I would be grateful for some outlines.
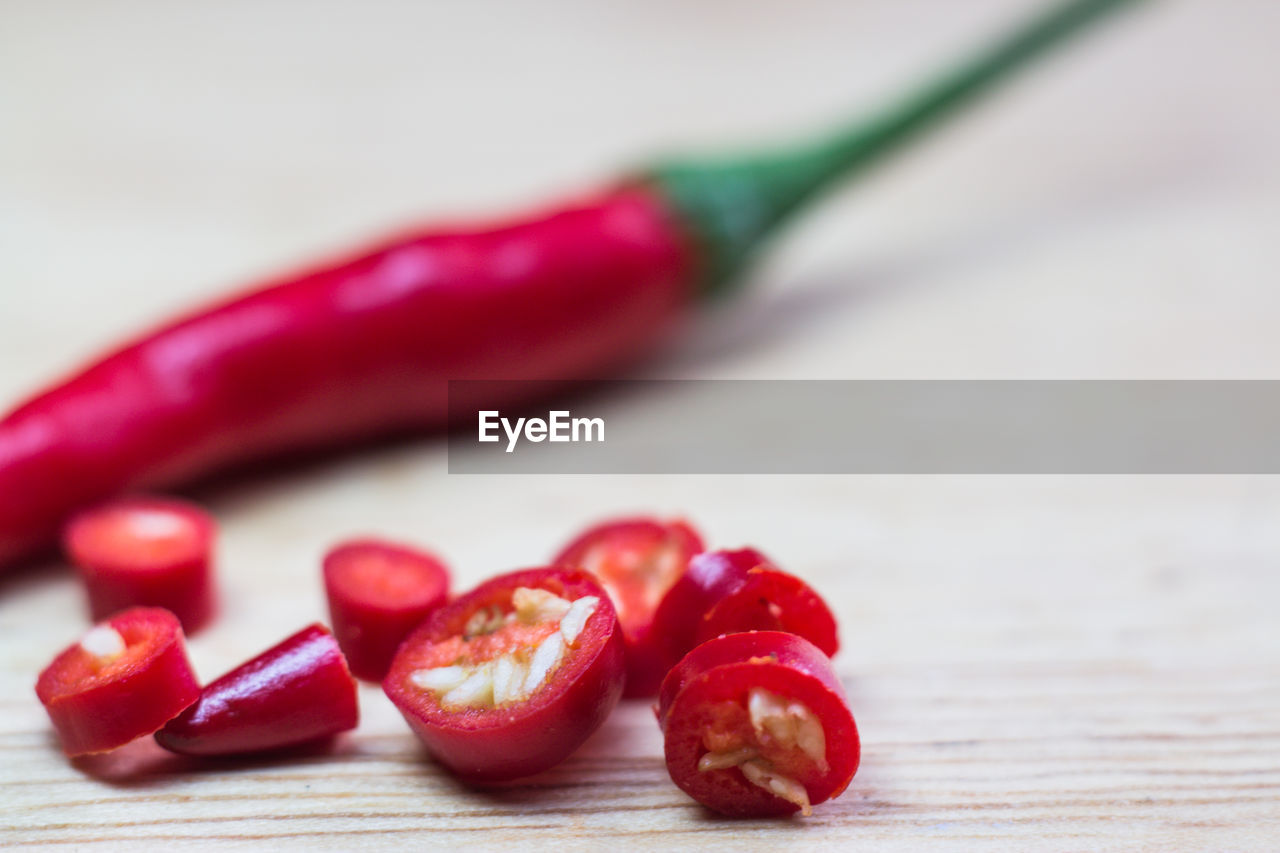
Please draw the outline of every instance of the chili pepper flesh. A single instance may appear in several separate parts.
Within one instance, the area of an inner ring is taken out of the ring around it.
[[[216,525],[208,513],[193,504],[168,498],[134,497],[118,500],[77,514],[66,527],[63,537],[64,549],[78,569],[85,584],[93,618],[97,621],[130,606],[162,607],[176,614],[187,633],[194,633],[213,617],[216,605],[213,575],[213,554]]]
[[[667,593],[654,617],[654,633],[660,640],[660,657],[668,668],[694,647],[722,634],[756,630],[785,631],[801,635],[816,645],[828,656],[833,656],[839,648],[836,620],[826,602],[803,580],[780,570],[767,556],[752,548],[704,552],[691,558],[687,569]]]
[[[722,636],[698,647],[672,670],[663,685],[658,715],[663,729],[668,770],[676,784],[708,808],[733,817],[812,813],[812,806],[842,793],[857,769],[859,754],[857,730],[840,685],[825,654],[802,638],[784,632],[752,632]]]
[[[624,695],[632,698],[655,695],[666,672],[658,641],[654,634],[654,615],[664,595],[684,572],[690,558],[703,550],[703,542],[696,530],[682,520],[665,523],[645,518],[626,518],[601,523],[587,530],[562,549],[552,562],[557,565],[580,568],[594,575],[606,590],[617,612],[627,651],[627,682]]]
[[[571,601],[541,589],[518,586],[512,594],[512,611],[503,615],[497,608],[476,613],[463,635],[433,646],[430,655],[419,660],[425,667],[411,672],[410,679],[414,685],[432,692],[444,708],[475,707],[490,708],[525,699],[545,683],[576,644],[586,622],[599,605],[599,597],[587,596]]]
[[[79,641],[61,652],[39,676],[35,692],[49,715],[66,755],[72,756],[109,751],[156,731],[194,702],[201,692],[186,654],[181,625],[173,614],[159,608],[135,608],[119,613],[93,627]]]
[[[357,678],[379,682],[384,678],[400,642],[433,611],[447,601],[449,586],[448,569],[435,556],[407,546],[376,540],[355,540],[334,548],[323,559],[323,574],[333,631],[353,673]]]
[[[324,626],[316,624],[302,630],[207,685],[196,702],[155,734],[158,744],[171,751],[196,756],[242,755],[290,747],[323,739],[356,727],[359,717],[356,684],[334,637]]]
[[[601,723],[618,701],[625,677],[621,636],[611,603],[593,578],[585,573],[556,568],[520,571],[495,578],[436,612],[400,646],[383,688],[436,759],[463,777],[479,781],[494,781],[533,774],[552,767],[575,749]]]

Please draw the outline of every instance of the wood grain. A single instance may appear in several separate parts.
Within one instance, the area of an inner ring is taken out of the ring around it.
[[[395,712],[375,688],[364,689],[362,727],[326,752],[244,763],[197,764],[144,744],[111,758],[69,763],[58,756],[41,710],[30,696],[30,674],[74,626],[75,585],[60,575],[27,581],[4,597],[4,625],[11,642],[3,684],[1,815],[11,842],[123,845],[144,841],[316,847],[532,843],[589,846],[601,839],[693,848],[779,840],[833,848],[853,838],[890,849],[1266,849],[1280,827],[1280,682],[1272,611],[1280,586],[1274,569],[1280,489],[1268,478],[867,478],[838,489],[822,478],[760,478],[761,486],[814,509],[805,527],[737,525],[757,496],[731,497],[720,482],[685,477],[690,500],[709,507],[708,528],[722,542],[752,537],[818,583],[839,610],[846,647],[838,659],[865,741],[864,765],[847,795],[818,809],[812,821],[734,823],[708,817],[669,783],[662,764],[660,736],[645,703],[625,704],[581,752],[542,777],[491,791],[466,791],[424,758]],[[193,640],[193,657],[207,676],[291,626],[319,616],[314,565],[265,577],[229,542],[225,570],[288,615],[246,618],[233,604],[219,626]],[[551,525],[554,510],[509,524],[513,551]],[[291,537],[266,524],[252,534],[284,552]],[[626,499],[616,483],[594,492],[609,507]],[[1012,512],[1012,502],[1034,495],[1035,512]],[[441,537],[459,553],[475,552],[462,539]],[[510,496],[495,509],[517,516]]]
[[[644,703],[625,704],[579,753],[545,776],[490,791],[466,790],[428,761],[378,689],[362,690],[362,726],[329,750],[253,762],[196,764],[142,743],[109,758],[71,763],[60,756],[32,688],[37,671],[87,625],[81,591],[62,565],[0,578],[0,846],[81,849],[269,849],[540,848],[990,850],[1275,850],[1280,842],[1280,479],[1265,477],[450,477],[438,442],[395,446],[200,491],[221,522],[222,618],[191,642],[192,659],[207,680],[324,614],[318,557],[337,537],[370,532],[428,544],[455,565],[460,589],[496,572],[541,562],[584,523],[617,512],[687,513],[719,545],[754,544],[818,586],[837,610],[845,646],[837,661],[864,736],[863,766],[847,794],[803,821],[727,822],[707,815],[668,782],[653,717]],[[131,330],[243,280],[419,215],[529,199],[682,140],[713,142],[813,122],[873,98],[1032,3],[1028,0],[815,2],[802,4],[647,3],[445,4],[158,3],[148,0],[53,4],[8,0],[0,33],[0,115],[22,117],[0,133],[0,400],[14,400]],[[824,209],[775,254],[751,295],[711,313],[650,368],[652,375],[737,378],[963,377],[1276,378],[1280,199],[1280,116],[1274,109],[1276,3],[1155,3]]]

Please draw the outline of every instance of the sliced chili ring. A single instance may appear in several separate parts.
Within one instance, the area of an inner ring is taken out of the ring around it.
[[[700,534],[684,521],[662,522],[646,518],[628,518],[605,522],[588,529],[562,549],[553,560],[553,564],[588,571],[600,581],[615,607],[626,647],[627,679],[624,695],[635,697],[652,696],[657,692],[667,668],[653,631],[655,613],[663,597],[684,572],[691,557],[705,549]]]
[[[159,608],[134,608],[115,615],[92,628],[80,641],[61,652],[39,675],[35,693],[47,711],[68,757],[111,750],[156,731],[194,702],[201,692],[187,656],[181,626],[174,614]]]
[[[196,702],[156,733],[157,742],[170,751],[190,755],[239,755],[294,746],[318,740],[356,727],[358,721],[357,686],[333,635],[323,626],[314,623],[207,685]]]
[[[705,552],[691,559],[686,571],[667,593],[654,616],[654,630],[660,644],[660,654],[666,666],[670,667],[692,648],[721,634],[757,630],[785,631],[803,636],[829,656],[835,655],[839,647],[836,621],[826,602],[804,581],[779,569],[764,555],[754,548]]]
[[[216,525],[211,516],[197,505],[168,498],[138,496],[125,498],[81,512],[65,527],[63,541],[68,558],[78,567],[86,586],[93,619],[98,621],[119,610],[135,606],[163,607],[176,615],[187,632],[194,632],[208,622],[214,611],[213,559]]]
[[[356,540],[337,546],[326,555],[323,562],[323,573],[333,631],[356,678],[380,682],[385,676],[399,644],[424,619],[447,600],[449,588],[449,571],[436,556],[403,545],[375,540]]]
[[[433,757],[461,777],[476,781],[499,781],[530,775],[550,768],[572,753],[604,720],[619,700],[625,678],[623,641],[612,604],[595,579],[584,572],[559,568],[519,570],[490,580],[437,611],[402,643],[382,687]]]
[[[697,647],[674,667],[662,684],[657,714],[664,733],[665,760],[673,782],[697,801],[720,814],[738,817],[810,813],[812,806],[837,796],[847,788],[859,765],[860,745],[856,725],[843,690],[826,654],[803,638],[786,632],[763,631],[724,635]]]

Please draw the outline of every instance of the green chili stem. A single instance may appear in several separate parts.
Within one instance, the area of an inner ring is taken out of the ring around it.
[[[818,140],[787,149],[730,159],[676,161],[659,165],[647,174],[687,223],[704,252],[704,285],[713,291],[732,281],[757,248],[794,213],[837,182],[870,166],[978,98],[1031,60],[1039,57],[1105,14],[1141,0],[1069,0],[1056,4],[1008,36],[875,115]]]

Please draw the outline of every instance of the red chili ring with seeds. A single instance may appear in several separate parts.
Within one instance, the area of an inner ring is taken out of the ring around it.
[[[115,615],[91,629],[80,641],[64,650],[39,675],[35,692],[45,708],[68,756],[105,752],[152,733],[196,701],[201,690],[187,657],[181,625],[173,613],[157,608],[134,608]]]
[[[449,574],[444,564],[433,555],[405,546],[377,540],[358,540],[339,545],[326,555],[323,562],[323,574],[333,630],[354,675],[361,679],[380,682],[385,676],[398,647],[405,637],[433,611],[445,603],[449,589]]]
[[[657,714],[663,731],[667,768],[675,784],[703,805],[722,814],[736,817],[811,814],[811,806],[835,797],[845,790],[858,768],[861,748],[854,718],[828,656],[804,638],[786,632],[764,631],[724,635],[697,647],[674,667],[662,684]]]
[[[696,646],[722,634],[758,630],[784,631],[802,636],[832,657],[839,649],[836,621],[826,602],[803,580],[782,571],[759,551],[750,548],[705,552],[692,558],[685,573],[676,581],[659,606],[654,618],[654,635],[658,639],[662,661],[668,668]]]
[[[564,547],[554,560],[554,564],[588,571],[596,577],[609,595],[617,613],[626,647],[627,678],[624,695],[632,697],[652,696],[656,693],[668,668],[654,633],[654,615],[663,597],[685,571],[691,557],[705,549],[701,537],[690,525],[682,521],[662,522],[645,517],[609,521],[590,528]]]
[[[64,550],[79,569],[86,586],[93,619],[98,621],[121,609],[136,606],[163,607],[176,615],[187,632],[194,632],[208,622],[215,608],[212,568],[216,525],[211,516],[199,507],[183,501],[152,497],[129,497],[90,509],[75,516],[64,529]]]
[[[205,686],[197,701],[155,734],[157,743],[176,753],[203,756],[239,755],[289,747],[315,741],[355,728],[358,722],[357,686],[333,635],[324,626],[314,623]]]
[[[558,568],[523,570],[496,577],[435,612],[400,647],[382,687],[431,755],[462,778],[478,782],[508,780],[540,772],[558,764],[594,732],[618,703],[625,677],[623,641],[613,606],[596,580],[585,572]]]

